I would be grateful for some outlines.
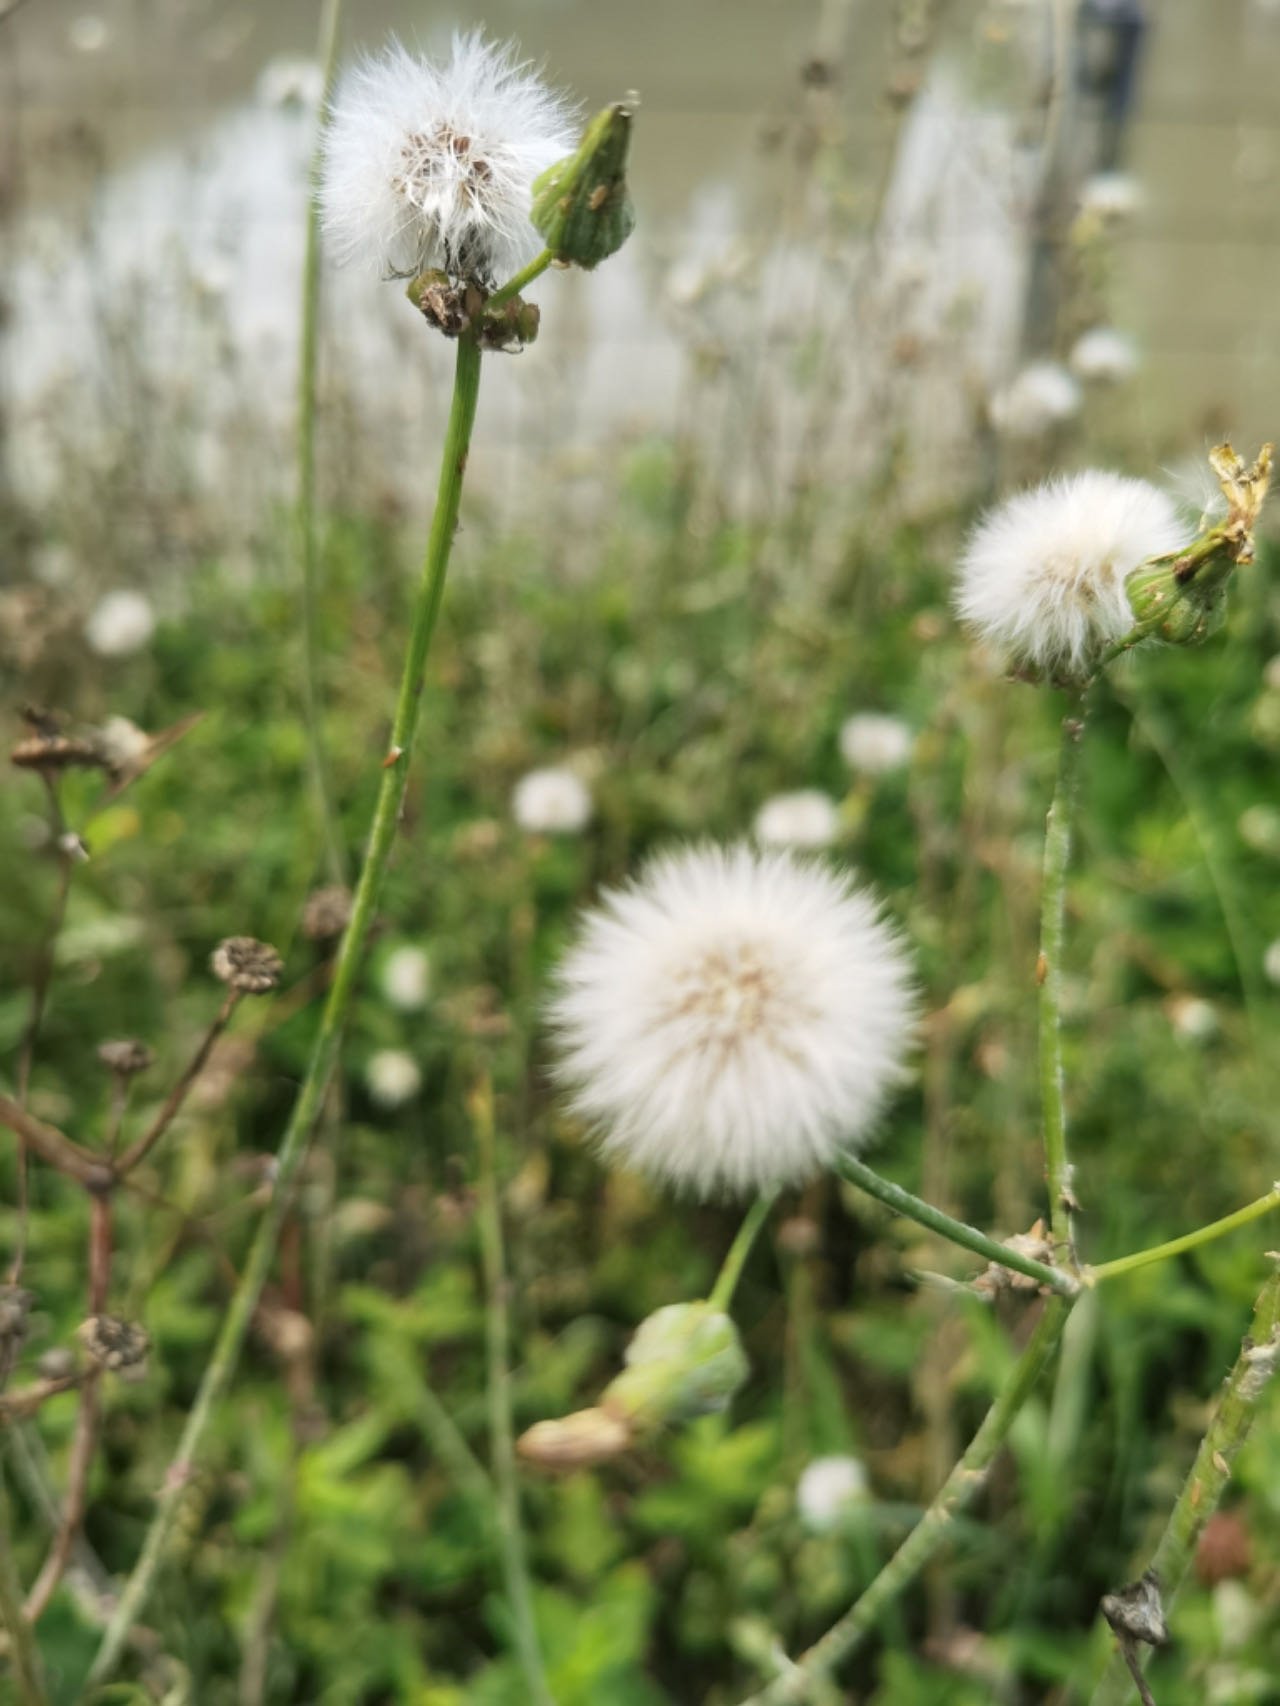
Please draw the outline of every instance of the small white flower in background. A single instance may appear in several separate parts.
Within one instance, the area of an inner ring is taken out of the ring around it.
[[[413,1057],[403,1050],[388,1049],[375,1052],[368,1060],[365,1071],[366,1084],[370,1095],[379,1105],[390,1109],[398,1107],[413,1099],[419,1091],[422,1083],[421,1071]]]
[[[814,850],[829,846],[837,837],[840,830],[839,812],[835,802],[821,790],[802,790],[772,797],[759,809],[753,830],[758,841],[768,847]]]
[[[1085,382],[1118,383],[1131,377],[1138,370],[1139,358],[1136,346],[1125,334],[1111,327],[1099,326],[1086,331],[1075,343],[1070,353],[1069,364],[1074,373]]]
[[[806,1527],[816,1534],[824,1534],[838,1528],[851,1509],[867,1497],[868,1483],[864,1466],[855,1458],[843,1455],[832,1455],[816,1459],[809,1463],[801,1475],[796,1490],[797,1509]]]
[[[319,107],[324,95],[324,73],[322,67],[313,59],[282,56],[270,60],[260,74],[257,86],[257,98],[262,105],[271,108],[296,108],[311,109]]]
[[[590,822],[593,808],[590,792],[583,781],[572,771],[563,767],[549,767],[528,772],[519,782],[512,795],[512,811],[518,826],[531,833],[544,834],[579,834]]]
[[[1011,663],[1052,674],[1065,669],[1076,675],[1092,666],[1100,649],[1124,637],[1135,625],[1126,590],[1126,579],[1148,559],[1180,549],[1190,537],[1171,498],[1146,482],[1100,471],[1088,471],[1052,481],[1008,499],[981,519],[961,555],[955,601],[960,618],[1004,652]]]
[[[1176,1033],[1190,1041],[1206,1041],[1216,1035],[1220,1029],[1217,1011],[1210,1002],[1198,997],[1179,995],[1170,998],[1166,1004],[1166,1011]]]
[[[914,1002],[905,950],[870,898],[842,875],[814,861],[740,845],[729,849],[699,846],[657,858],[629,886],[605,894],[560,967],[550,1012],[559,1051],[558,1077],[571,1089],[574,1108],[597,1132],[604,1157],[700,1195],[740,1194],[810,1179],[864,1140],[888,1093],[899,1080],[914,1030]]]
[[[1280,857],[1280,811],[1273,807],[1260,804],[1246,809],[1239,817],[1237,827],[1241,840],[1254,851],[1272,857]]]
[[[1263,968],[1265,976],[1274,985],[1280,986],[1280,938],[1269,944],[1263,956]]]
[[[151,738],[146,732],[124,716],[111,716],[96,733],[96,743],[111,768],[118,771],[129,771],[146,757],[151,747]]]
[[[362,262],[384,274],[407,276],[435,266],[454,276],[503,283],[543,247],[530,221],[533,180],[573,151],[579,142],[573,111],[510,48],[491,44],[476,32],[454,36],[451,59],[439,64],[414,56],[397,43],[347,73],[337,90],[326,132],[320,196],[326,232],[340,260]]]
[[[1079,197],[1081,209],[1107,220],[1122,221],[1135,215],[1143,205],[1144,197],[1141,185],[1138,180],[1129,174],[1117,172],[1107,172],[1093,175],[1083,185]]]
[[[382,968],[380,983],[383,995],[391,1006],[401,1011],[410,1012],[419,1010],[425,1006],[430,992],[430,964],[425,952],[413,946],[407,945],[394,949],[387,957]]]
[[[908,764],[914,742],[913,732],[907,724],[896,717],[875,713],[861,713],[850,717],[842,725],[839,736],[840,753],[851,770],[877,777]]]
[[[999,432],[1010,438],[1027,439],[1039,437],[1072,417],[1079,411],[1082,399],[1079,386],[1066,369],[1053,362],[1037,362],[1026,367],[1005,387],[992,398],[990,409],[992,423]]]
[[[146,645],[154,632],[155,617],[149,600],[139,592],[131,590],[118,590],[105,595],[90,614],[84,630],[86,640],[91,650],[103,657],[125,656],[136,652]]]

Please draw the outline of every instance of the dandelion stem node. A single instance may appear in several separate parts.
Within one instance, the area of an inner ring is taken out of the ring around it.
[[[540,309],[534,304],[526,303],[519,294],[494,293],[492,298],[473,280],[455,281],[442,269],[430,269],[413,277],[405,292],[429,324],[449,340],[471,335],[482,350],[496,354],[517,351],[536,339],[540,322]]]

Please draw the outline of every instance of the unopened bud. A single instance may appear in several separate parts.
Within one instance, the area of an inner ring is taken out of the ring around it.
[[[637,1430],[646,1430],[725,1409],[745,1379],[749,1367],[732,1318],[706,1301],[662,1307],[642,1323],[625,1352],[625,1369],[606,1389],[602,1402],[606,1408],[627,1418]]]
[[[533,183],[532,222],[557,261],[590,270],[621,247],[634,228],[635,216],[626,181],[625,170],[635,106],[634,98],[608,106],[590,121],[577,152],[548,169]]]

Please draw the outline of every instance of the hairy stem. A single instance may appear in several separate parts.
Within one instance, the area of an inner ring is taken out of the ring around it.
[[[149,1597],[213,1410],[229,1384],[270,1267],[296,1176],[337,1064],[343,1030],[354,999],[362,959],[397,830],[407,784],[410,757],[418,725],[426,659],[438,617],[454,535],[479,386],[481,353],[471,337],[458,339],[453,399],[446,433],[436,502],[419,590],[412,616],[406,658],[364,862],[308,1067],[277,1154],[272,1200],[261,1222],[165,1480],[144,1544],[91,1668],[89,1682],[97,1686],[112,1676],[129,1632]]]
[[[1200,1538],[1229,1481],[1233,1462],[1245,1441],[1270,1378],[1280,1369],[1280,1262],[1257,1299],[1249,1332],[1227,1380],[1221,1399],[1150,1562],[1166,1615],[1175,1599],[1193,1559]],[[1132,1696],[1133,1681],[1125,1655],[1117,1648],[1112,1654],[1092,1696],[1090,1706],[1125,1706]],[[1149,1650],[1145,1649],[1136,1662],[1143,1668]]]
[[[534,1617],[531,1586],[522,1525],[511,1396],[508,1290],[498,1188],[491,1084],[486,1080],[477,1085],[469,1099],[472,1128],[476,1139],[478,1170],[478,1216],[486,1290],[486,1340],[490,1443],[503,1574],[514,1622],[516,1646],[531,1701],[538,1706],[554,1706],[543,1666]]]
[[[765,1223],[778,1194],[774,1189],[763,1194],[750,1207],[730,1247],[708,1299],[712,1306],[723,1312],[728,1310],[747,1259],[757,1237]]]
[[[1083,700],[1077,700],[1062,721],[1057,783],[1047,819],[1042,882],[1040,951],[1036,969],[1039,992],[1039,1072],[1042,1122],[1051,1231],[1056,1252],[1074,1264],[1075,1253],[1072,1211],[1075,1202],[1067,1145],[1061,1042],[1061,1001],[1067,878],[1078,784],[1083,729]]]

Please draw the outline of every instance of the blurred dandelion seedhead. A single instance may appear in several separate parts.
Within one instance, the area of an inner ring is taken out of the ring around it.
[[[1086,382],[1101,383],[1119,383],[1133,376],[1139,365],[1138,349],[1129,337],[1112,327],[1098,326],[1085,331],[1072,347],[1069,358],[1069,365],[1078,378]]]
[[[339,85],[326,134],[320,195],[326,231],[340,260],[360,262],[386,275],[409,277],[439,266],[452,278],[490,284],[503,281],[531,260],[541,246],[530,219],[534,179],[569,153],[576,143],[573,109],[506,46],[493,45],[474,32],[454,37],[450,59],[439,64],[415,56],[396,43],[350,72]]]
[[[862,1142],[901,1070],[913,1029],[914,1006],[906,954],[872,900],[842,875],[789,853],[696,847],[659,858],[629,887],[609,893],[591,913],[561,967],[551,1013],[559,1044],[559,1073],[578,1111],[596,1131],[605,1157],[702,1196],[756,1191],[808,1179],[833,1163],[843,1148]]]
[[[418,1011],[426,1005],[430,992],[430,963],[424,951],[409,944],[393,949],[382,966],[380,982],[383,995],[389,1004],[399,1011],[408,1012]]]
[[[154,632],[155,620],[150,602],[142,593],[128,588],[107,593],[98,603],[85,624],[85,639],[91,650],[101,657],[129,656],[145,647]]]
[[[796,1487],[796,1506],[802,1521],[812,1533],[824,1534],[836,1529],[849,1511],[866,1498],[868,1489],[867,1475],[863,1464],[852,1456],[835,1454],[811,1460],[802,1473]]]
[[[1082,399],[1079,386],[1066,369],[1053,362],[1036,362],[1022,369],[1013,380],[992,398],[990,409],[991,421],[998,432],[1010,439],[1034,439],[1042,436],[1071,418],[1079,411]]]
[[[914,742],[914,736],[909,726],[899,718],[877,713],[860,713],[848,718],[841,727],[839,741],[841,755],[851,770],[870,776],[879,776],[903,767],[909,762]]]
[[[518,826],[528,832],[538,834],[576,834],[585,829],[592,817],[592,800],[587,785],[572,771],[563,767],[548,767],[527,773],[517,784],[512,797],[512,812]]]
[[[1173,501],[1149,483],[1099,470],[1056,479],[1010,499],[987,514],[971,535],[960,562],[955,604],[962,619],[1001,651],[1012,666],[1056,678],[1088,676],[1104,649],[1129,633],[1135,622],[1125,583],[1146,561],[1182,549],[1188,536]]]
[[[837,839],[840,831],[839,811],[834,800],[821,791],[811,789],[792,792],[772,797],[760,809],[755,819],[754,832],[758,841],[768,847],[817,850],[828,846]]]
[[[368,1061],[365,1074],[366,1084],[371,1098],[379,1105],[388,1109],[394,1109],[412,1100],[419,1092],[422,1082],[421,1071],[413,1057],[404,1050],[387,1049],[375,1052]]]

